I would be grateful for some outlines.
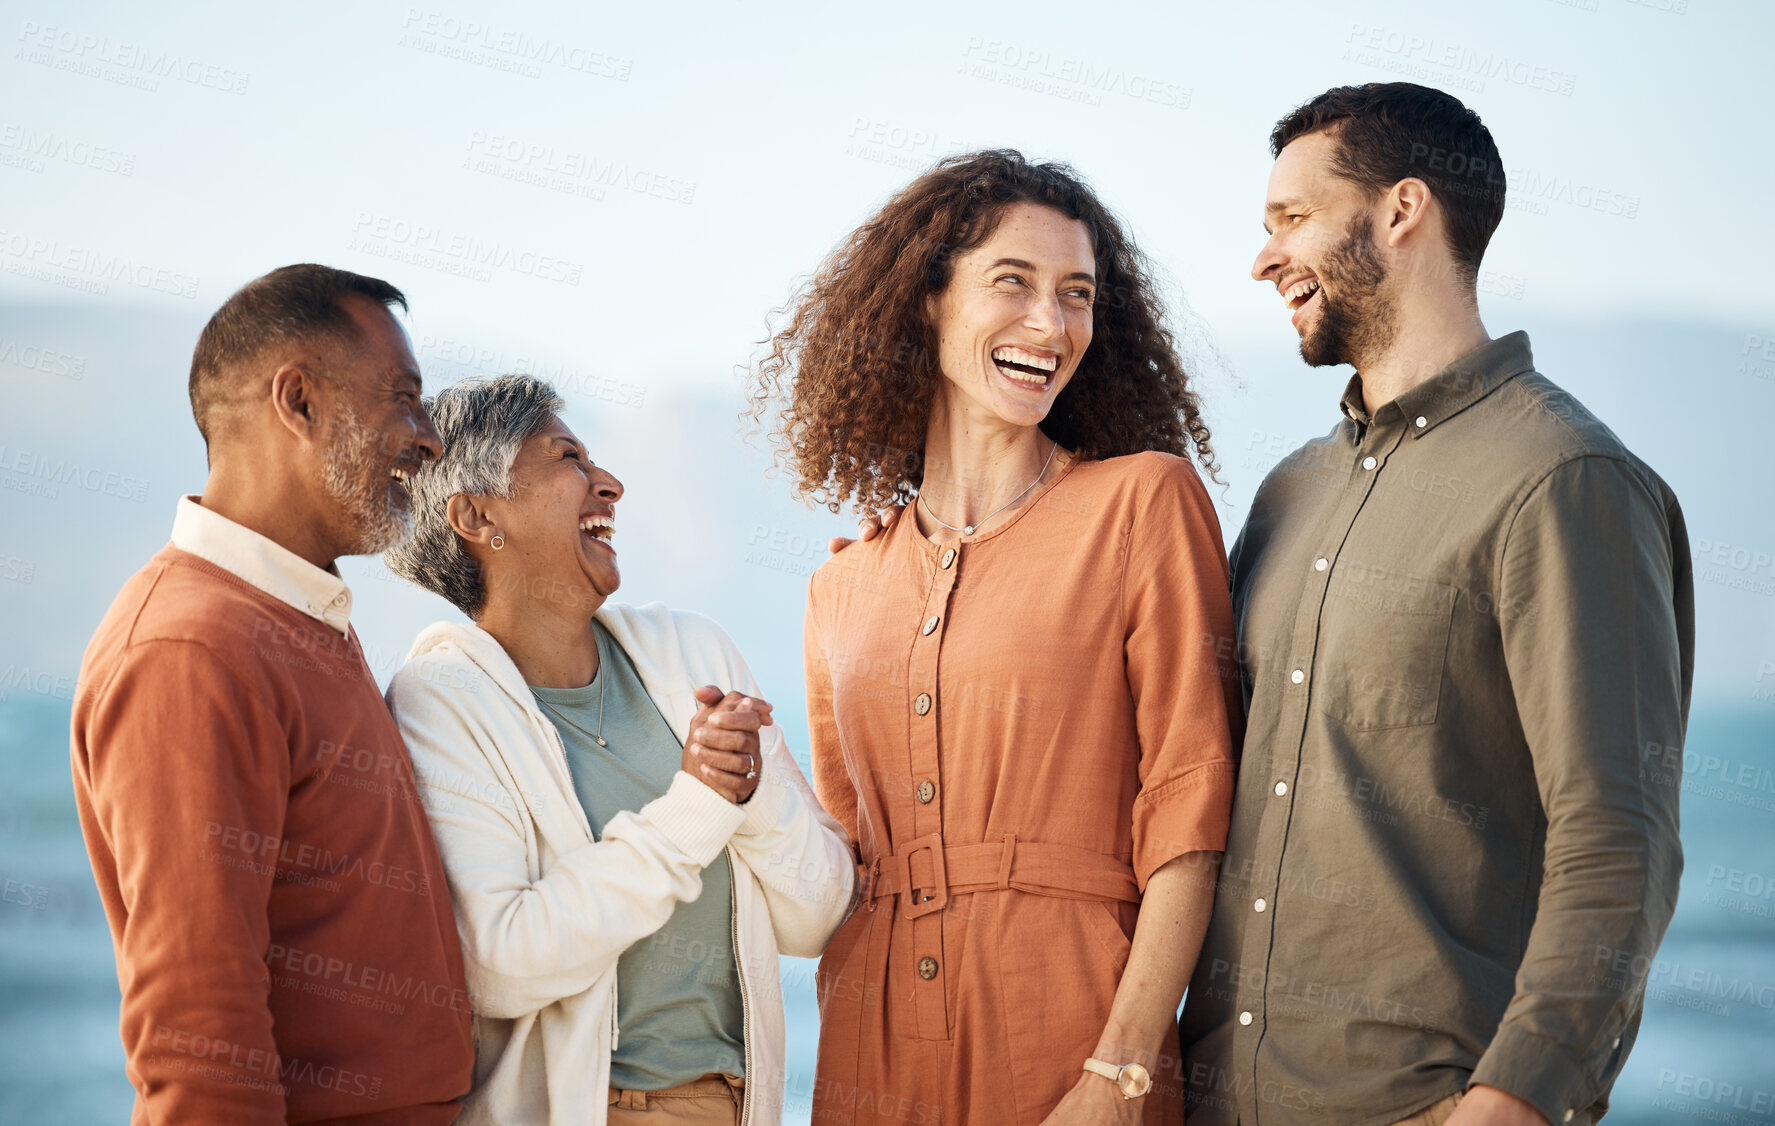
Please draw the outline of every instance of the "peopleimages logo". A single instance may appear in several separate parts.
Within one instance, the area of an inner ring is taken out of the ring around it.
[[[16,164],[21,160],[31,171],[42,172],[45,161],[54,161],[125,176],[132,176],[137,156],[52,131],[40,131],[14,123],[0,123],[0,149],[8,151],[0,154],[0,163]]]
[[[358,212],[353,227],[352,249],[421,265],[455,267],[446,272],[460,272],[477,280],[491,280],[491,269],[501,269],[523,276],[575,286],[579,285],[585,268],[582,263],[435,226],[370,212]]]
[[[106,35],[25,20],[16,39],[23,45],[15,57],[31,62],[152,91],[159,89],[155,79],[165,78],[237,95],[246,94],[251,74],[187,58],[181,55]]]
[[[499,27],[474,19],[464,19],[439,11],[409,7],[401,23],[403,35],[399,45],[431,53],[494,66],[530,77],[539,77],[543,64],[592,77],[629,82],[634,60],[546,36],[540,36],[513,27]]]
[[[55,499],[60,495],[58,486],[70,486],[139,503],[145,501],[149,483],[144,479],[64,457],[53,457],[7,446],[0,442],[0,488]]]
[[[195,299],[199,281],[196,277],[134,259],[126,254],[109,253],[92,248],[62,243],[58,240],[29,235],[19,231],[0,229],[0,260],[0,264],[9,272],[29,275],[29,271],[14,267],[30,267],[56,274],[102,295],[108,291],[104,283],[118,282],[185,299]]]

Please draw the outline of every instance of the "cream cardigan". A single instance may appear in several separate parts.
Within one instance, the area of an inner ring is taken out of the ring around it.
[[[700,894],[702,869],[726,848],[733,870],[734,953],[744,1005],[747,1076],[744,1126],[775,1126],[781,1117],[786,1069],[778,954],[818,956],[851,907],[856,874],[847,835],[817,803],[776,724],[762,729],[763,766],[755,796],[739,808],[681,770],[661,798],[612,818],[596,841],[573,789],[562,743],[502,646],[479,627],[441,622],[421,632],[388,690],[389,704],[405,737],[449,883],[462,944],[476,1041],[475,1077],[460,1122],[561,1126],[605,1123],[610,1058],[616,1039],[616,966],[620,953],[664,924],[677,903]],[[639,608],[608,602],[595,613],[631,658],[648,693],[682,744],[698,705],[691,692],[704,683],[764,696],[733,642],[713,620],[655,602]]]

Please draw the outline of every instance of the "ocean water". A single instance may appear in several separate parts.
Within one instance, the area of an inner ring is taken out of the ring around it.
[[[1621,1126],[1700,1122],[1750,1126],[1775,1120],[1775,705],[1755,702],[1745,706],[1696,710],[1682,762],[1667,764],[1684,774],[1683,826],[1686,859],[1679,910],[1648,976],[1646,1011],[1639,1042],[1615,1090],[1609,1122]],[[55,684],[12,686],[0,704],[0,1122],[79,1126],[127,1122],[132,1100],[117,1032],[118,990],[108,932],[85,857],[73,805],[67,750],[68,701]],[[808,1122],[817,1026],[810,960],[782,960],[789,1029],[788,1123]]]

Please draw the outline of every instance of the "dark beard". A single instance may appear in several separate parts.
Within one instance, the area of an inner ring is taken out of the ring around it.
[[[1360,215],[1351,221],[1344,240],[1329,252],[1319,268],[1321,313],[1317,325],[1301,338],[1300,349],[1303,360],[1314,367],[1347,364],[1357,367],[1390,348],[1398,329],[1392,305],[1379,295],[1388,273],[1374,245],[1369,218]]]

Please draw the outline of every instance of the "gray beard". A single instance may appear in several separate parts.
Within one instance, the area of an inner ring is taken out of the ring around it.
[[[377,555],[406,541],[414,532],[414,519],[410,508],[402,509],[391,496],[387,466],[376,455],[379,437],[363,424],[353,409],[341,403],[334,431],[326,451],[321,482],[326,495],[338,504],[357,534],[354,546],[344,554]]]

